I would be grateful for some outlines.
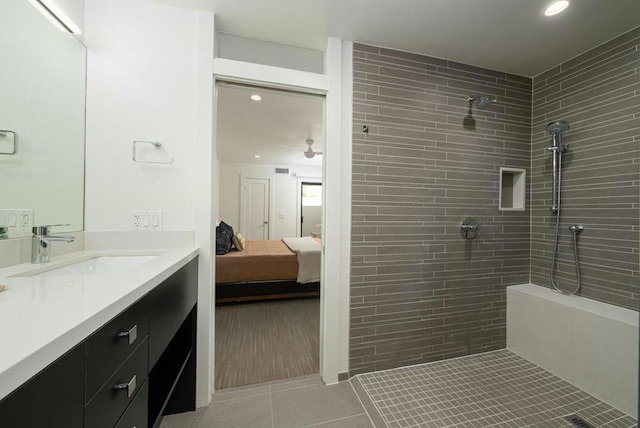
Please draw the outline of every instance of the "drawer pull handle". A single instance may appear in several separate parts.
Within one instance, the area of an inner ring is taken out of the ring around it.
[[[126,389],[127,391],[128,398],[130,398],[133,394],[136,388],[136,375],[134,375],[128,383],[116,384],[113,388],[117,390],[122,390]]]
[[[135,325],[128,331],[119,332],[117,335],[120,338],[128,338],[128,344],[130,345],[137,340],[137,325]]]

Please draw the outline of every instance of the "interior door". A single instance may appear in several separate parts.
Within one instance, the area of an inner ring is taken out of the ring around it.
[[[269,216],[270,186],[270,180],[262,178],[246,178],[243,184],[243,230],[241,230],[247,240],[265,240],[269,239]]]
[[[301,186],[302,195],[301,196],[301,229],[300,227],[301,236],[310,236],[319,237],[321,233],[322,213],[322,184],[314,182],[303,182]]]

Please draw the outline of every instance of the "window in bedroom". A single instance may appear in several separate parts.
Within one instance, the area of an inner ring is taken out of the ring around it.
[[[303,182],[301,188],[301,236],[307,236],[320,237],[321,233],[322,213],[322,183],[313,183]]]

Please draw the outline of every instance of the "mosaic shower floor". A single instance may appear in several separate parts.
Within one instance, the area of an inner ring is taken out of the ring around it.
[[[375,426],[392,428],[411,427],[543,427],[554,428],[578,426],[563,418],[568,415],[577,415],[590,425],[581,425],[600,428],[637,427],[636,420],[506,349],[456,359],[359,375],[351,379],[351,383]]]

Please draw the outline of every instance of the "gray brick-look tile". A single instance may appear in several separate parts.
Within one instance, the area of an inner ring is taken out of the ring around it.
[[[574,223],[584,224],[586,230],[580,237],[582,296],[634,309],[640,294],[640,222],[638,214],[640,199],[640,27],[531,79],[441,59],[358,44],[354,44],[354,113],[353,126],[351,328],[350,371],[356,374],[504,348],[505,344],[505,286],[530,281],[548,287],[554,222],[549,213],[551,168],[545,124],[554,119],[567,119],[573,128],[565,135],[570,148],[563,163],[563,205],[561,232]],[[497,211],[500,166],[527,168],[526,212]],[[576,280],[569,231],[561,235],[556,275],[559,283],[570,285]],[[485,110],[472,109],[476,129],[465,128],[464,121],[469,112],[467,95],[496,95],[500,101]],[[474,217],[481,225],[478,238],[470,242],[461,238],[458,226],[462,217]],[[361,133],[362,125],[369,125],[369,134]]]
[[[364,97],[354,97],[354,115],[352,192],[353,198],[350,372],[357,373],[435,360],[502,348],[505,344],[505,286],[521,281],[529,272],[529,212],[501,212],[497,210],[499,166],[530,166],[531,79],[435,58],[356,44],[354,59],[354,77],[355,91],[365,93]],[[485,110],[474,109],[475,130],[464,129],[463,122],[469,111],[467,96],[477,94],[497,96],[501,101]],[[464,241],[457,226],[463,217],[473,217],[481,223],[480,237],[473,241]],[[398,420],[399,424],[417,425],[415,421]],[[365,124],[370,126],[368,135],[360,132]],[[452,420],[447,425],[461,422]]]
[[[586,227],[579,241],[582,283],[580,295],[636,310],[640,281],[638,260],[640,223],[638,214],[640,205],[640,145],[633,139],[640,135],[640,119],[636,116],[640,108],[640,56],[637,51],[640,44],[640,29],[635,29],[553,69],[534,79],[533,96],[531,202],[534,207],[532,214],[532,247],[531,260],[532,282],[541,285],[550,286],[550,257],[552,249],[555,220],[548,209],[551,196],[550,156],[544,152],[550,141],[544,130],[547,123],[556,119],[568,120],[572,127],[565,135],[569,148],[563,167],[561,231],[556,278],[561,287],[573,288],[576,283],[572,243],[567,229],[570,224],[579,223]],[[560,90],[548,90],[559,85]]]

